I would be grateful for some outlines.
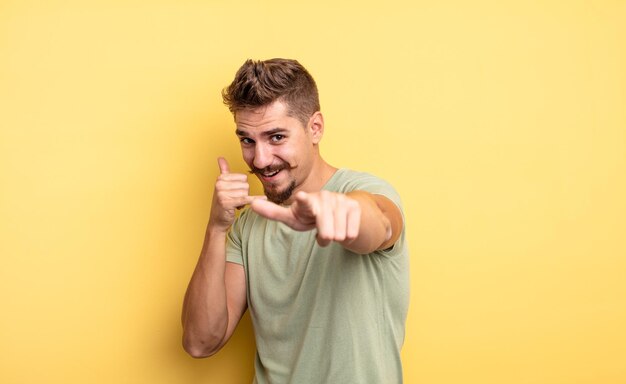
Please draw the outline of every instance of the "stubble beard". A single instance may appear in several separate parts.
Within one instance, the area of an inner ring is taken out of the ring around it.
[[[289,181],[289,185],[280,191],[271,183],[266,186],[263,182],[264,193],[268,199],[270,201],[280,205],[289,199],[292,195],[296,187],[296,180],[292,177]],[[288,163],[284,162],[276,166],[273,166],[260,169],[253,166],[251,168],[250,173],[255,174],[260,179],[264,173],[278,171],[288,171],[294,169]]]
[[[296,183],[295,180],[291,180],[288,186],[281,190],[271,189],[270,187],[264,186],[264,193],[268,199],[270,201],[277,204],[282,204],[289,199],[292,195],[296,187]]]

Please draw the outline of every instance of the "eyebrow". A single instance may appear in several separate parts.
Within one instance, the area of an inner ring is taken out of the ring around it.
[[[287,132],[287,129],[277,127],[261,133],[262,136],[271,136],[276,134],[283,133]],[[236,129],[236,135],[239,136],[247,136],[247,132],[243,130],[240,129]]]

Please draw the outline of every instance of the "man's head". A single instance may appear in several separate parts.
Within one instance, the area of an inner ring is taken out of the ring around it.
[[[275,58],[270,60],[260,61],[247,60],[238,71],[232,83],[221,92],[224,102],[235,116],[238,111],[257,109],[279,100],[287,106],[289,115],[296,118],[306,125],[311,115],[320,110],[318,91],[315,81],[305,68],[297,60]]]
[[[237,128],[236,132],[241,144],[242,154],[245,162],[262,183],[267,198],[276,203],[289,202],[293,194],[299,190],[307,190],[321,187],[315,185],[321,178],[319,171],[323,161],[320,156],[318,145],[323,135],[324,127],[323,117],[319,109],[318,92],[313,78],[296,60],[273,59],[265,61],[256,61],[248,60],[238,71],[233,82],[222,92],[225,103],[234,115]]]

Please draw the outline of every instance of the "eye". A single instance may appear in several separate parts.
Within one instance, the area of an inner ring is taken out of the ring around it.
[[[249,145],[254,144],[254,141],[252,139],[244,137],[243,136],[240,140],[241,144],[245,145]]]
[[[281,134],[275,134],[270,137],[270,139],[273,143],[277,143],[281,141],[285,138],[285,136]]]

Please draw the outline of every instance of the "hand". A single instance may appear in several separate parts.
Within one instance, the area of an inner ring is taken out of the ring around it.
[[[220,174],[217,179],[213,196],[209,225],[217,226],[217,228],[226,231],[234,222],[236,209],[240,209],[242,207],[256,199],[265,199],[265,196],[249,196],[249,186],[246,174],[230,173],[228,162],[223,157],[218,157],[218,165],[220,170]]]
[[[358,237],[360,228],[361,207],[358,201],[343,194],[326,191],[322,191],[315,193],[308,193],[300,191],[294,197],[294,202],[287,208],[268,201],[256,200],[251,204],[251,209],[260,215],[269,219],[279,221],[298,231],[305,231],[317,228],[317,241],[320,246],[326,246],[332,241],[348,244]]]

